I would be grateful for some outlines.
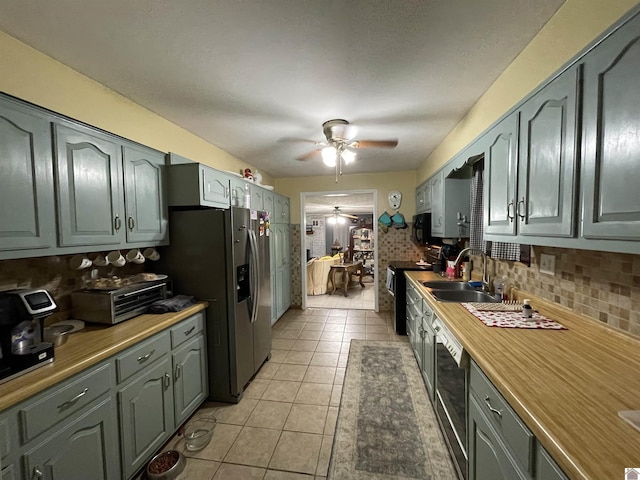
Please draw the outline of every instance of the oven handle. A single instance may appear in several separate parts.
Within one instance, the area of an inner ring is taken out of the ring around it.
[[[494,408],[491,404],[489,396],[485,396],[485,403],[489,410],[500,417],[502,417],[502,411]]]

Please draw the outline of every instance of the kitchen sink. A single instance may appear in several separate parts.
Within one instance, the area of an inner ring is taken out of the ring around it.
[[[469,286],[467,282],[441,281],[427,281],[422,283],[425,287],[430,288],[434,290],[439,290],[470,291],[474,291],[473,287]]]
[[[473,302],[498,303],[499,301],[491,295],[481,291],[471,290],[437,290],[435,289],[430,292],[437,300],[444,302],[456,302],[460,303]]]

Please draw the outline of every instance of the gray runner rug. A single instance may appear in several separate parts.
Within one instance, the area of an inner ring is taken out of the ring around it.
[[[402,479],[439,480],[453,480],[457,478],[422,378],[409,343],[403,342],[352,340],[344,382],[328,476],[328,480],[398,480]]]

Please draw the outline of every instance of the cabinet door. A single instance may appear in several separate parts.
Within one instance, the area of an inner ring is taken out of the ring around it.
[[[275,223],[284,224],[289,224],[290,220],[290,210],[289,198],[284,196],[275,194]]]
[[[481,412],[474,396],[469,396],[468,429],[468,480],[515,480],[520,479],[524,480],[529,478],[515,462],[502,442],[488,423]]]
[[[144,372],[118,391],[118,400],[120,419],[122,469],[124,478],[130,478],[166,440],[174,430],[174,415],[173,390],[171,386],[171,367],[169,358],[166,358]]]
[[[231,206],[242,207],[244,201],[244,197],[247,188],[250,188],[249,184],[243,179],[239,177],[231,177],[230,182],[231,191],[230,194],[230,202]]]
[[[427,181],[424,185],[424,211],[427,212],[431,211],[432,207],[432,192],[431,183]]]
[[[264,196],[265,190],[255,185],[250,185],[251,195],[251,209],[259,211],[264,211]]]
[[[194,412],[207,396],[207,369],[205,343],[203,334],[193,338],[173,353],[174,391],[175,426],[179,426]]]
[[[484,163],[484,229],[486,234],[502,234],[515,235],[516,229],[515,215],[516,215],[517,161],[518,113],[512,113],[493,128],[486,135],[486,147]]]
[[[275,244],[276,290],[276,313],[278,318],[285,313],[290,305],[291,298],[290,289],[290,271],[291,267],[290,262],[290,236],[288,224],[277,224],[273,228],[275,235],[273,240]]]
[[[125,220],[123,216],[121,185],[120,152],[117,144],[106,137],[96,135],[88,129],[78,126],[55,125],[55,141],[59,227],[59,241],[61,246],[118,244],[124,242]]]
[[[226,209],[230,204],[230,179],[228,175],[223,172],[205,166],[201,166],[202,184],[202,197],[204,201]]]
[[[520,142],[518,196],[516,211],[518,218],[518,230],[521,235],[574,236],[577,158],[577,95],[579,80],[579,68],[573,67],[565,72],[524,104],[520,111]]]
[[[123,154],[126,218],[127,242],[159,242],[167,239],[168,214],[165,193],[165,159],[162,153],[134,146],[123,146]]]
[[[103,401],[77,420],[25,453],[23,457],[27,478],[39,478],[49,480],[83,480],[88,479],[102,480],[119,479],[119,454],[117,446],[117,437],[115,407],[110,398]]]
[[[428,182],[422,184],[416,188],[416,213],[422,213],[426,211],[425,200],[425,192],[426,186]]]
[[[430,182],[431,198],[431,207],[432,235],[442,235],[444,232],[444,204],[444,175],[442,171],[440,171],[433,176]]]
[[[273,215],[275,206],[274,203],[274,193],[270,191],[266,190],[264,192],[264,199],[263,210]]]
[[[435,336],[431,327],[432,317],[432,312],[430,310],[423,313],[422,322],[422,334],[421,338],[422,354],[422,366],[421,371],[429,396],[433,401],[434,395],[435,357]]]
[[[637,190],[640,183],[640,169],[637,162],[640,157],[640,84],[637,80],[638,66],[640,62],[640,15],[634,18],[607,38],[584,58],[584,83],[583,138],[584,144],[583,177],[583,236],[589,238],[640,240],[640,195]]]
[[[2,173],[0,177],[0,214],[0,251],[12,250],[49,248],[55,246],[55,225],[53,173],[49,124],[46,119],[32,112],[27,108],[0,98],[0,156],[2,164]]]

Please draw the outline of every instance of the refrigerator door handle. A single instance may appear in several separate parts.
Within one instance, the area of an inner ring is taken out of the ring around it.
[[[259,286],[258,282],[259,278],[258,271],[259,264],[258,259],[257,242],[254,230],[248,229],[250,250],[250,267],[251,289],[252,308],[251,317],[251,323],[255,323],[257,319],[257,315],[259,300]]]

